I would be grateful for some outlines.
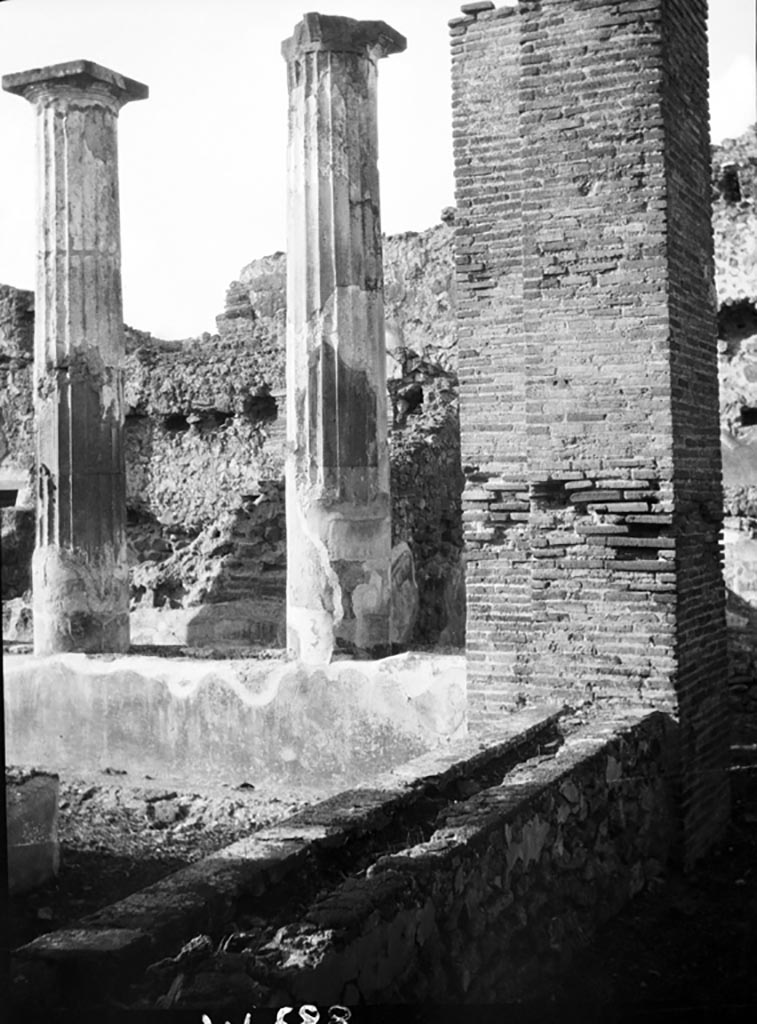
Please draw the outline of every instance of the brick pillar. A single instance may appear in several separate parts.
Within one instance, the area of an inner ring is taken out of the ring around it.
[[[37,539],[33,562],[34,627],[35,651],[40,654],[68,651],[124,651],[129,647],[128,582],[125,535],[125,470],[122,438],[124,348],[120,264],[120,241],[116,131],[118,112],[126,102],[147,97],[147,87],[89,61],[76,61],[3,77],[3,88],[29,100],[36,108],[39,168],[38,255],[35,330],[35,400],[37,499]]]
[[[516,8],[472,3],[451,23],[458,221],[457,245],[463,462],[469,478],[463,498],[467,551],[469,692],[470,722],[494,721],[524,700],[608,701],[668,708],[680,721],[684,839],[687,859],[695,859],[721,832],[728,815],[725,616],[719,535],[722,516],[715,305],[710,206],[705,0],[645,0],[624,5],[609,0],[521,0]]]
[[[289,105],[287,312],[287,619],[289,648],[295,656],[313,663],[328,662],[335,647],[360,656],[381,656],[389,650],[391,537],[383,301],[383,280],[377,160],[376,83],[378,58],[404,50],[405,39],[383,23],[308,13],[282,48],[288,67]]]

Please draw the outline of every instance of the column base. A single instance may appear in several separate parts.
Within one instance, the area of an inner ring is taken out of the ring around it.
[[[34,652],[38,655],[72,652],[93,653],[124,653],[130,648],[128,570],[125,564],[106,552],[95,559],[84,551],[50,546],[36,549],[32,560]]]
[[[330,664],[336,655],[344,655],[359,660],[375,660],[389,656],[401,649],[399,645],[394,645],[387,640],[388,622],[386,615],[370,623],[362,622],[363,630],[369,625],[373,626],[374,638],[362,637],[362,645],[358,645],[351,638],[341,635],[343,631],[334,628],[334,616],[326,611],[289,606],[288,610],[287,633],[287,649],[291,656],[297,660],[312,666]]]

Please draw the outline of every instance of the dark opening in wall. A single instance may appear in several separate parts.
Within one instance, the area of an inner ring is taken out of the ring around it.
[[[721,173],[718,185],[724,200],[728,203],[734,203],[741,202],[742,197],[739,176],[738,164],[724,164],[721,168]]]
[[[570,504],[564,481],[548,479],[548,480],[532,484],[530,490],[530,502],[533,510],[545,510],[565,508]]]
[[[278,416],[278,406],[275,397],[271,395],[248,395],[244,402],[243,411],[245,416],[253,422],[268,422],[276,420]]]
[[[389,382],[389,390],[393,408],[393,427],[403,427],[407,420],[408,416],[420,411],[424,401],[423,387],[421,383],[415,382],[398,388],[392,386],[395,382]]]
[[[187,417],[179,413],[167,415],[164,420],[164,427],[167,432],[177,433],[189,430],[189,423]]]
[[[222,426],[234,417],[233,412],[225,412],[213,409],[200,417],[200,423],[203,428],[212,430]]]
[[[0,490],[0,508],[10,508],[15,506],[18,494],[18,490],[9,489],[7,490]]]
[[[127,526],[132,526],[140,524],[155,523],[155,517],[152,513],[141,507],[127,507],[126,513],[126,517]]]
[[[750,427],[757,426],[757,407],[742,407],[741,412],[741,427]]]
[[[741,300],[731,304],[723,304],[718,311],[718,333],[720,338],[729,342],[729,353],[733,354],[734,346],[730,343],[737,343],[744,339],[757,334],[757,307],[750,300]]]

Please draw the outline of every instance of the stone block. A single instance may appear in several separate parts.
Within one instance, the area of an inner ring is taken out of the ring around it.
[[[53,773],[15,768],[6,768],[6,805],[8,825],[8,847],[9,887],[12,894],[24,893],[49,881],[57,875],[59,866],[58,813],[59,777]]]

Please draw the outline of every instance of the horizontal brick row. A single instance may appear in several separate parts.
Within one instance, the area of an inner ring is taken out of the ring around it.
[[[458,208],[456,241],[462,450],[467,482],[463,495],[468,609],[469,702],[472,722],[488,720],[539,694],[654,702],[685,711],[691,694],[708,698],[711,718],[705,733],[685,732],[692,806],[687,818],[691,850],[713,838],[723,813],[713,811],[709,833],[700,807],[715,798],[728,805],[711,774],[724,763],[724,704],[715,696],[724,684],[726,660],[718,512],[721,495],[707,125],[706,13],[704,0],[581,0],[521,0],[516,9],[469,4],[451,24],[454,147]]]

